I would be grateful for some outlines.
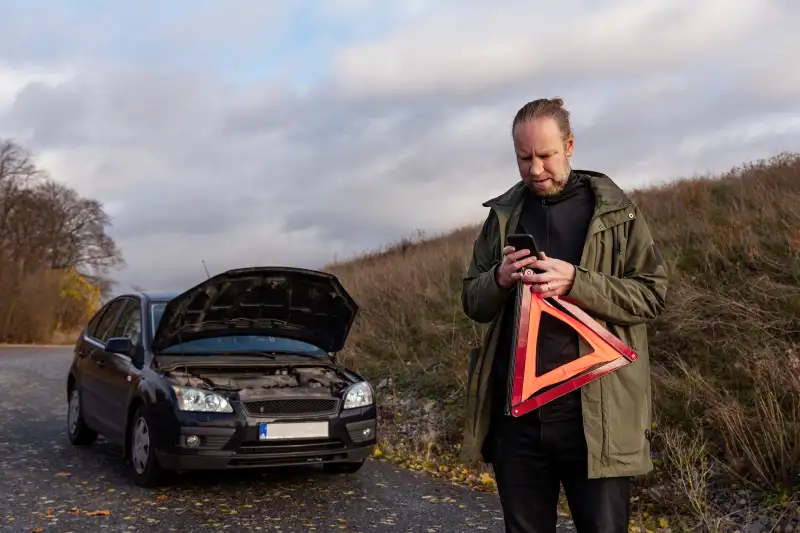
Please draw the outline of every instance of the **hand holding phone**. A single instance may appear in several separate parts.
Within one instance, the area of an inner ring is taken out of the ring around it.
[[[528,234],[510,234],[507,238],[506,244],[513,247],[514,251],[504,255],[503,260],[498,268],[496,276],[498,285],[504,288],[510,288],[516,284],[522,277],[523,270],[533,263],[539,256],[539,250],[532,235]],[[528,249],[529,253],[523,251]]]
[[[506,241],[508,245],[514,247],[516,252],[525,249],[529,250],[531,255],[537,258],[540,258],[540,252],[534,238],[531,234],[526,234],[514,233],[508,235]]]

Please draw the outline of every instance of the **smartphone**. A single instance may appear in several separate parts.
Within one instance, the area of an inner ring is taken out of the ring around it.
[[[507,235],[506,244],[514,247],[516,251],[524,249],[530,250],[531,254],[538,258],[540,257],[540,252],[534,238],[531,234],[525,234],[516,233]]]
[[[523,234],[515,233],[507,235],[506,244],[514,247],[516,252],[517,251],[524,249],[530,250],[531,254],[537,258],[540,258],[540,251],[535,241],[534,237],[530,234]],[[541,269],[532,268],[533,272],[538,273],[542,273]],[[531,267],[526,267],[527,269]]]

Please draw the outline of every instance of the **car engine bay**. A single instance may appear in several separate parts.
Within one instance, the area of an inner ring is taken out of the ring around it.
[[[324,366],[287,366],[273,368],[254,368],[250,369],[228,368],[189,368],[167,372],[168,376],[176,385],[210,390],[221,392],[237,393],[240,400],[244,401],[252,399],[266,399],[290,395],[297,396],[299,387],[303,395],[337,397],[352,383],[332,369]]]

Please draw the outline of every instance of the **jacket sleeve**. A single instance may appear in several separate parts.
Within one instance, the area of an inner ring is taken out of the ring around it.
[[[577,267],[573,286],[565,298],[595,317],[609,323],[625,326],[637,325],[654,319],[664,310],[668,281],[667,272],[642,213],[634,206],[636,216],[633,220],[627,243],[624,276],[620,278]]]
[[[500,287],[496,280],[496,270],[500,262],[499,244],[496,242],[498,233],[497,228],[498,220],[493,210],[487,218],[475,242],[471,259],[465,276],[462,281],[462,293],[461,298],[463,311],[471,319],[480,323],[488,323],[492,321],[501,309],[507,296],[511,291]]]

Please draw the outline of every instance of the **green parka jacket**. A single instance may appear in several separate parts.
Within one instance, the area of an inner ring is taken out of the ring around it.
[[[664,308],[668,283],[666,270],[642,213],[621,189],[606,175],[592,171],[574,170],[588,177],[595,195],[595,209],[573,286],[565,298],[584,310],[639,354],[637,361],[582,387],[581,391],[584,432],[588,446],[589,477],[638,476],[652,470],[650,451],[650,432],[652,411],[650,369],[646,323],[659,315]],[[474,245],[473,254],[462,286],[462,307],[467,316],[478,323],[490,323],[482,345],[470,351],[464,438],[462,444],[462,460],[470,466],[484,459],[481,450],[488,431],[491,393],[490,372],[497,345],[505,298],[511,293],[496,285],[495,271],[501,260],[506,235],[516,226],[527,189],[521,181],[504,194],[483,204],[490,212]],[[582,354],[589,351],[582,345]]]

